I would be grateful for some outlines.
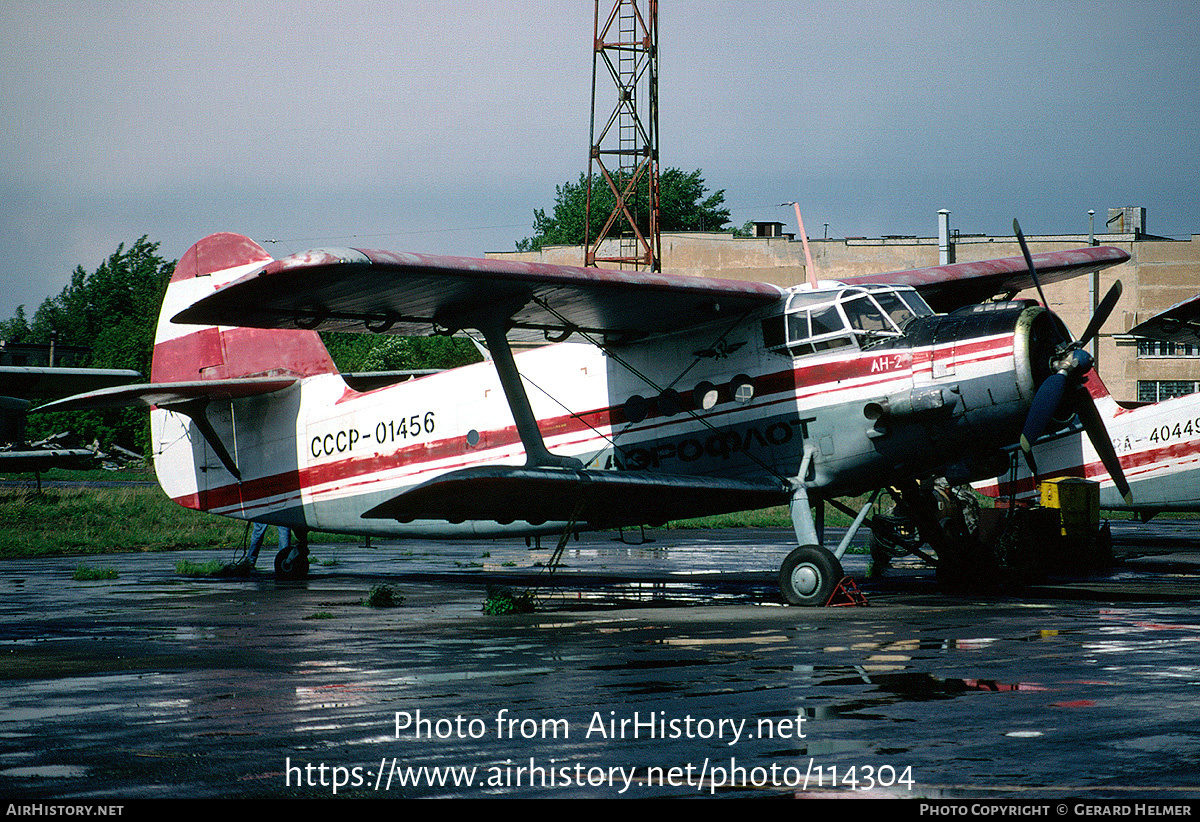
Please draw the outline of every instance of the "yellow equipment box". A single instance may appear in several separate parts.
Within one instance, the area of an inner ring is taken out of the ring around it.
[[[1094,538],[1099,526],[1099,482],[1073,477],[1061,477],[1042,481],[1039,486],[1042,507],[1057,509],[1060,514],[1062,525],[1062,535],[1074,538]]]

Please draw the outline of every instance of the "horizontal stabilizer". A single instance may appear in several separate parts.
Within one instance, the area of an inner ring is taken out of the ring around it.
[[[455,523],[473,520],[538,524],[573,521],[593,527],[613,527],[663,523],[667,521],[786,504],[792,496],[780,480],[744,480],[631,472],[529,467],[494,466],[457,470],[413,488],[363,514],[366,519],[395,519],[401,522],[432,519]]]
[[[86,449],[33,449],[20,451],[0,451],[0,471],[15,473],[39,472],[57,468],[86,469],[92,467],[97,459],[97,453]]]
[[[224,398],[237,398],[261,395],[281,390],[299,382],[296,377],[265,377],[222,380],[213,380],[167,383],[154,383],[115,387],[72,396],[40,406],[34,411],[59,411],[132,407],[164,407],[196,400]]]

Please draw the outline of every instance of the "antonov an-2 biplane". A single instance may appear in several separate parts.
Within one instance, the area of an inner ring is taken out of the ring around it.
[[[1129,258],[1117,248],[1095,247],[987,262],[963,263],[783,289],[768,284],[628,271],[350,249],[316,250],[276,260],[245,236],[218,233],[200,241],[180,259],[163,302],[149,384],[96,392],[54,404],[61,408],[139,403],[151,407],[156,472],[166,494],[185,507],[292,527],[362,535],[440,537],[497,537],[628,526],[791,503],[798,545],[781,564],[780,587],[789,604],[821,605],[843,577],[839,555],[820,545],[809,502],[894,485],[903,489],[930,474],[996,475],[996,456],[1017,441],[1040,386],[1052,375],[1065,374],[1074,392],[1083,375],[1060,362],[1074,350],[1055,315],[1032,301],[976,303],[1025,288],[1037,277],[1047,283],[1111,266]],[[315,330],[419,335],[479,332],[492,360],[360,392],[340,377]],[[275,558],[281,576],[308,572],[305,540]],[[514,341],[557,342],[513,354]]]

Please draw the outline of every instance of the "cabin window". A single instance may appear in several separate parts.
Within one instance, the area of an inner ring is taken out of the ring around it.
[[[627,420],[632,423],[638,423],[644,420],[647,416],[649,412],[649,401],[640,395],[634,394],[626,402],[623,409]]]
[[[755,392],[754,385],[751,379],[745,375],[737,375],[730,383],[730,392],[733,399],[740,404],[747,404],[754,398]]]
[[[706,381],[702,381],[696,387],[693,392],[693,402],[696,407],[705,410],[709,410],[715,406],[719,399],[719,393],[716,387],[712,384]]]
[[[673,416],[683,410],[683,400],[680,394],[675,389],[667,388],[658,396],[658,407],[660,412],[666,416]]]

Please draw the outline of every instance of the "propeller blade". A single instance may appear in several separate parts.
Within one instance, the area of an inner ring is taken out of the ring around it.
[[[1040,281],[1024,236],[1019,225],[1018,220],[1014,218],[1013,223],[1014,232],[1017,238],[1027,266],[1043,306],[1049,307],[1044,294]]]
[[[1081,387],[1077,391],[1075,409],[1094,448],[1100,457],[1111,479],[1128,506],[1132,504],[1131,489],[1124,475],[1123,470],[1105,426],[1093,399],[1086,389]]]
[[[1118,279],[1103,298],[1078,343],[1079,346],[1085,346],[1098,332],[1111,313],[1122,292],[1122,284]]]
[[[1039,479],[1039,474],[1035,458],[1031,449],[1023,452],[1028,467],[1032,478],[1034,487],[1037,487]]]
[[[1020,444],[1028,462],[1031,458],[1033,444],[1044,433],[1052,416],[1059,406],[1068,381],[1067,375],[1060,371],[1049,376],[1038,389],[1031,404],[1021,436]]]

